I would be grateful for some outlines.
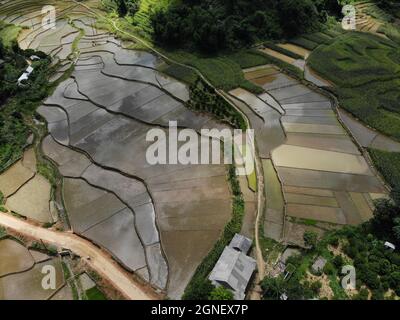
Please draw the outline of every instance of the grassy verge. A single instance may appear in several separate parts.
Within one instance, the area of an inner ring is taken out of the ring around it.
[[[262,252],[263,258],[266,263],[272,265],[276,262],[280,254],[284,248],[284,246],[278,242],[270,238],[265,237],[264,232],[263,224],[260,224],[259,241],[260,247]]]
[[[79,300],[79,296],[78,289],[75,283],[74,279],[71,279],[72,277],[71,273],[67,264],[63,261],[61,261],[62,269],[64,274],[64,278],[70,286],[71,288],[73,299],[74,300]]]
[[[159,68],[159,71],[163,72],[163,73],[168,75],[185,83],[191,85],[195,84],[195,83],[198,78],[197,74],[191,69],[175,64],[168,64],[166,63]]]
[[[39,251],[44,252],[50,255],[55,256],[58,254],[58,251],[56,247],[51,245],[45,245],[41,242],[35,241],[33,241],[30,247],[30,249],[36,250]]]
[[[86,290],[85,294],[88,300],[107,300],[106,296],[96,287],[93,287],[93,288]]]

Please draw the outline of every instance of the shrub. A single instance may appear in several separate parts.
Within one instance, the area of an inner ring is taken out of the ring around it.
[[[307,247],[313,248],[316,246],[318,238],[318,234],[316,232],[312,231],[306,231],[303,236],[304,242]]]
[[[329,262],[327,262],[323,270],[323,272],[327,275],[334,275],[336,272],[336,270],[333,264]]]
[[[213,289],[209,297],[209,300],[233,300],[234,296],[232,291],[221,286],[220,286]]]
[[[339,246],[339,237],[337,236],[333,236],[329,238],[328,243],[330,245],[336,248]]]
[[[322,283],[320,281],[316,281],[311,284],[310,288],[314,294],[315,295],[317,296],[319,293],[322,287]]]
[[[263,291],[263,299],[268,300],[279,300],[281,295],[285,292],[285,284],[283,279],[284,278],[280,277],[275,278],[265,277],[261,283],[261,287]]]
[[[345,262],[342,256],[341,255],[337,255],[333,260],[333,262],[332,260],[334,266],[335,266],[337,270],[340,270],[344,264]]]
[[[365,288],[361,288],[363,289],[360,289],[359,293],[353,297],[353,300],[368,300],[369,296],[369,293],[367,289]]]
[[[190,290],[186,290],[185,292],[184,299],[187,300],[208,300],[210,296],[214,289],[214,287],[208,279],[198,278],[191,282],[191,285]]]

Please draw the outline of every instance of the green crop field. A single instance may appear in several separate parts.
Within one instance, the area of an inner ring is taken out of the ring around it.
[[[96,287],[94,287],[86,291],[86,295],[88,300],[107,300],[106,296]]]
[[[193,67],[200,71],[215,87],[226,90],[230,90],[239,87],[241,87],[255,93],[263,93],[262,89],[253,84],[245,79],[242,70],[244,68],[256,66],[270,63],[270,60],[265,56],[256,52],[249,51],[245,50],[245,51],[233,54],[228,54],[215,57],[199,56],[193,53],[182,51],[167,52],[167,55],[176,61]],[[181,80],[185,81],[192,80],[194,77],[187,72],[182,72],[181,68],[176,69],[176,67],[172,69],[170,68],[167,73],[176,77]]]
[[[350,32],[336,38],[332,43],[319,46],[310,56],[308,62],[311,67],[321,75],[335,84],[335,91],[339,98],[341,106],[367,124],[388,135],[400,140],[400,46],[393,41],[369,34],[354,32]]]
[[[373,149],[368,149],[369,152],[373,160],[375,165],[382,174],[387,182],[394,188],[399,189],[400,185],[400,153],[394,153],[381,151]]]
[[[14,25],[5,24],[4,22],[0,21],[0,39],[4,46],[8,47],[12,45],[13,41],[15,41],[18,36],[18,35],[22,28]]]

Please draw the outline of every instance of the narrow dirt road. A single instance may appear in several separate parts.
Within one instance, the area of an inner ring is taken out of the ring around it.
[[[109,280],[127,299],[134,300],[154,300],[158,298],[150,289],[139,283],[138,283],[110,257],[88,241],[81,238],[71,233],[53,231],[32,225],[29,223],[4,213],[0,213],[0,225],[11,229],[23,235],[37,239],[41,239],[45,242],[53,244],[71,251],[86,261],[88,265],[105,278]]]

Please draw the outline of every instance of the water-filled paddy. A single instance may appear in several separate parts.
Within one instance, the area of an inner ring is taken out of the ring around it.
[[[0,240],[0,277],[2,277],[12,273],[21,272],[25,271],[29,269],[33,266],[35,262],[32,256],[26,248],[22,245],[15,241],[9,239]]]
[[[256,84],[261,85],[274,100],[279,102],[285,113],[277,118],[282,122],[285,138],[271,150],[271,157],[283,184],[283,189],[286,202],[287,216],[292,217],[320,221],[338,224],[357,224],[367,220],[371,215],[372,203],[364,194],[378,192],[384,192],[385,188],[377,178],[362,155],[357,146],[336,118],[331,101],[326,97],[299,83],[288,76],[281,73],[274,72],[275,68],[265,66],[244,71],[247,79]],[[279,229],[276,219],[279,211],[267,207],[274,205],[273,196],[273,190],[266,190],[267,215],[270,221],[265,225],[271,231],[276,233]],[[263,131],[268,132],[265,128],[260,127],[251,115],[247,115],[256,130],[256,139],[261,136]],[[266,188],[270,180],[275,181],[273,177],[265,177]],[[244,99],[255,101],[243,95],[242,91],[236,91]],[[256,107],[255,113],[262,108]],[[375,138],[371,136],[369,143]],[[284,235],[291,238],[289,234]]]
[[[51,187],[50,183],[43,177],[36,173],[36,176],[20,188],[15,194],[8,198],[6,203],[9,209],[21,215],[43,223],[48,222],[53,222],[50,212],[50,207],[49,209]]]
[[[308,148],[295,146],[283,145],[273,151],[272,156],[275,165],[282,167],[289,167],[302,169],[326,171],[344,173],[363,175],[373,175],[373,174],[364,158],[361,156],[353,155],[342,153]]]

